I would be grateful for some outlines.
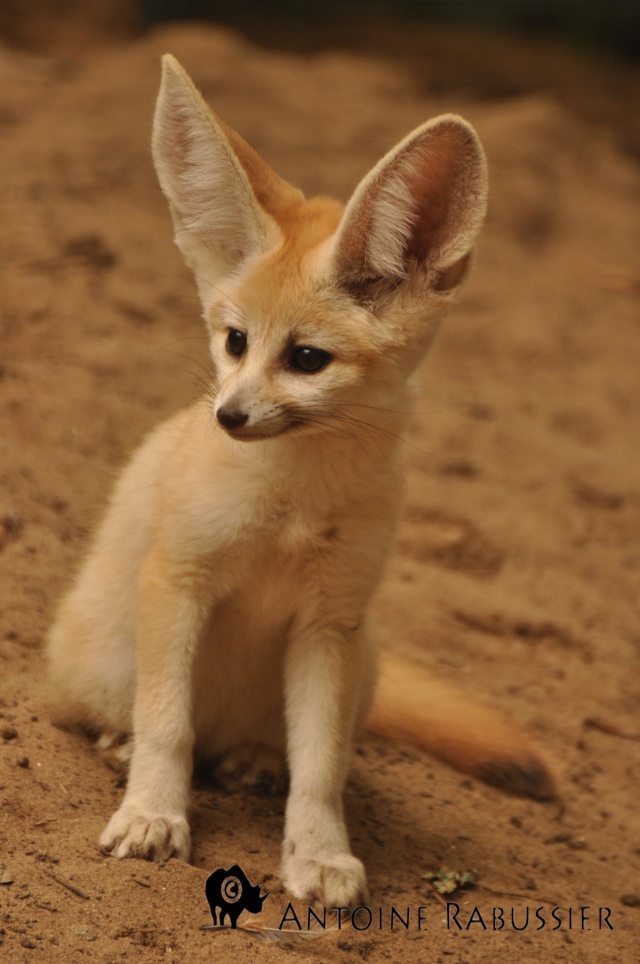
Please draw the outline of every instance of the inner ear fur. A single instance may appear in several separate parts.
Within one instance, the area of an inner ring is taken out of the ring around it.
[[[487,176],[485,155],[475,131],[466,121],[454,115],[443,115],[419,127],[384,157],[361,182],[348,204],[336,239],[334,265],[337,277],[350,287],[375,279],[386,279],[396,284],[415,272],[416,266],[425,269],[433,287],[443,291],[456,287],[468,272],[471,251],[485,215],[487,199]]]
[[[176,231],[176,240],[194,271],[209,255],[221,271],[230,270],[251,254],[266,250],[274,244],[279,234],[277,226],[290,206],[301,203],[301,193],[281,179],[244,139],[210,110],[182,67],[171,55],[164,55],[162,79],[154,120],[152,146],[154,161],[161,187],[169,203]]]

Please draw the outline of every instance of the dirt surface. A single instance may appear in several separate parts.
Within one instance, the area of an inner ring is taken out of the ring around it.
[[[540,96],[483,99],[427,89],[402,66],[337,52],[304,57],[258,50],[228,33],[198,25],[166,29],[140,40],[67,57],[0,51],[1,200],[0,515],[0,957],[4,960],[273,961],[636,962],[640,937],[639,703],[640,443],[640,170],[621,149],[602,95],[603,74],[592,78],[604,114],[590,122],[566,108],[560,80]],[[215,108],[297,186],[345,197],[382,153],[415,125],[443,110],[460,109],[476,125],[488,152],[492,183],[490,212],[473,276],[424,368],[424,390],[407,446],[409,490],[398,543],[376,605],[381,638],[481,699],[504,709],[540,743],[557,774],[564,806],[543,806],[501,795],[413,752],[371,740],[358,747],[346,799],[354,847],[368,867],[374,921],[287,947],[262,945],[246,933],[213,933],[203,887],[208,872],[237,863],[270,893],[259,922],[277,929],[289,902],[278,875],[284,801],[196,786],[193,797],[194,852],[191,864],[120,862],[99,855],[95,840],[122,795],[121,782],[83,738],[52,727],[45,699],[42,646],[57,601],[73,576],[118,468],[151,426],[195,396],[205,349],[194,285],[172,243],[170,220],[150,162],[149,133],[161,51],[178,55]],[[457,894],[460,931],[422,875],[442,867],[479,873],[475,888]],[[411,923],[389,927],[392,907]]]

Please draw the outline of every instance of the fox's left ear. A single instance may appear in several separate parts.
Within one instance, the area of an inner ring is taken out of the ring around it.
[[[425,270],[427,284],[441,291],[453,290],[465,276],[470,253],[486,213],[487,195],[487,172],[485,155],[474,129],[463,119],[454,115],[443,115],[417,128],[384,157],[361,182],[347,206],[338,233],[334,250],[334,271],[340,280],[356,290],[370,281],[385,279],[398,283],[412,274],[417,266]]]

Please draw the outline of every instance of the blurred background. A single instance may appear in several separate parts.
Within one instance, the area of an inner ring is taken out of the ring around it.
[[[334,42],[340,35],[339,31],[348,23],[348,43],[359,43],[358,28],[364,18],[394,32],[420,27],[427,23],[444,23],[540,34],[594,49],[612,49],[636,57],[640,56],[640,4],[635,0],[620,0],[610,3],[579,0],[409,0],[279,0],[267,4],[253,0],[142,0],[142,16],[148,22],[170,18],[205,17],[236,24],[249,31],[259,29],[271,40],[276,41],[279,29],[307,30],[308,43]]]
[[[420,0],[244,0],[4,0],[0,5],[1,26],[5,35],[25,44],[42,42],[74,21],[118,34],[143,31],[154,23],[176,20],[204,19],[236,26],[247,34],[270,44],[302,46],[311,49],[338,42],[351,46],[372,45],[379,48],[386,39],[392,46],[400,39],[413,36],[427,24],[448,24],[543,37],[592,51],[611,51],[637,60],[640,56],[640,4],[635,0],[585,0]]]
[[[588,121],[603,123],[614,129],[620,147],[640,158],[640,94],[637,66],[640,55],[640,2],[636,0],[521,0],[273,0],[264,3],[257,0],[0,0],[0,38],[10,45],[30,51],[78,54],[94,45],[134,39],[163,24],[201,20],[230,26],[255,43],[275,50],[312,53],[328,49],[341,49],[400,61],[412,72],[427,94],[453,94],[458,101],[503,99],[542,91],[560,97],[571,110]]]

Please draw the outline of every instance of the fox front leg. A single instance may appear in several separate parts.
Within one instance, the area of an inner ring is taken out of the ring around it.
[[[295,632],[288,651],[285,677],[290,789],[286,810],[283,867],[285,884],[295,897],[327,906],[356,906],[367,899],[367,883],[363,865],[351,852],[344,818],[342,797],[349,764],[352,739],[366,668],[365,636],[360,629],[314,626]]]
[[[153,551],[143,563],[138,589],[137,676],[133,726],[133,751],[127,788],[123,802],[109,822],[100,839],[101,848],[119,858],[140,857],[161,861],[172,856],[187,860],[190,850],[190,836],[187,815],[193,760],[192,683],[193,662],[199,637],[207,612],[196,584]]]

